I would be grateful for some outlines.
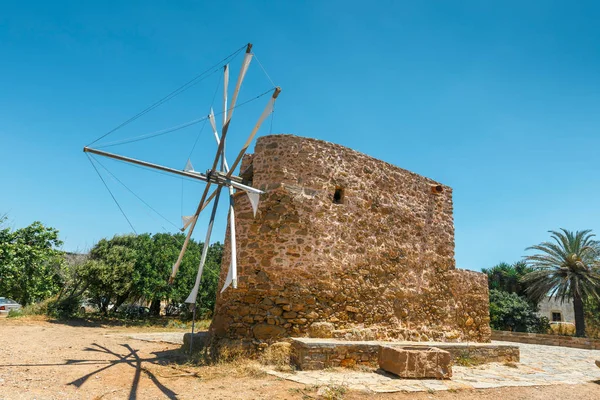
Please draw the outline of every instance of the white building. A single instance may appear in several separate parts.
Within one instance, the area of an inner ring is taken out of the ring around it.
[[[538,313],[538,315],[547,317],[550,322],[566,322],[575,323],[573,304],[571,300],[566,300],[561,303],[560,299],[551,298],[547,297],[545,300],[541,301],[539,305],[540,307]]]

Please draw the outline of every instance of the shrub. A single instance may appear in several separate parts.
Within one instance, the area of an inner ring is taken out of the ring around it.
[[[9,318],[15,318],[23,316],[23,312],[22,309],[16,310],[12,309],[14,310],[10,310],[7,316]]]
[[[571,336],[575,335],[576,331],[576,326],[572,323],[558,323],[556,324],[551,324],[550,329],[551,327],[551,331],[550,333],[558,335],[567,336]]]
[[[49,298],[40,302],[27,305],[23,307],[19,310],[10,310],[8,317],[16,317],[36,315],[46,315],[48,312],[48,304],[56,301],[56,296]]]
[[[47,306],[47,315],[54,318],[63,319],[71,318],[77,314],[80,308],[81,304],[81,297],[67,297],[62,299],[57,299],[49,302]]]
[[[492,329],[534,333],[547,333],[550,328],[548,318],[538,316],[534,307],[525,299],[519,296],[515,293],[509,293],[493,289],[490,292],[490,324]]]

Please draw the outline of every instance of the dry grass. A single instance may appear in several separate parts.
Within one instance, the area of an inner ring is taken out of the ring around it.
[[[187,369],[196,371],[199,377],[204,380],[209,380],[224,377],[255,377],[257,378],[266,376],[265,365],[274,366],[276,370],[287,372],[293,372],[294,370],[290,365],[290,359],[291,347],[289,343],[284,342],[280,342],[267,347],[261,355],[258,360],[249,358],[248,350],[241,345],[230,343],[228,345],[215,348],[207,344],[204,351],[195,354],[194,356],[186,366]],[[211,350],[217,354],[211,354]]]
[[[476,364],[468,351],[462,351],[459,356],[455,359],[454,364],[461,366],[468,367],[474,366]]]
[[[201,331],[208,330],[209,327],[212,321],[211,319],[205,319],[203,320],[199,320],[195,322],[195,331]],[[191,328],[191,322],[187,321],[189,322],[185,322],[185,328]]]
[[[266,376],[266,372],[262,368],[261,364],[254,360],[243,358],[232,361],[218,363],[212,366],[204,367],[206,371],[201,375],[205,379],[210,379],[210,377],[234,376],[235,377],[248,377],[257,378]]]
[[[284,372],[293,372],[294,368],[290,365],[291,347],[290,343],[283,342],[279,342],[273,344],[265,349],[259,358],[260,364],[275,366],[276,370]]]
[[[195,354],[194,356],[186,366],[186,369],[194,371],[198,377],[204,380],[210,380],[225,377],[243,377],[258,378],[266,376],[266,372],[263,370],[263,366],[256,360],[248,359],[247,352],[240,346],[229,346],[223,347],[218,350],[218,357],[214,358],[210,353],[208,345],[205,350]]]
[[[326,385],[324,386],[314,385],[311,386],[307,386],[304,388],[293,388],[287,389],[292,393],[302,395],[302,399],[305,400],[315,399],[322,400],[343,400],[348,390],[347,386],[343,385]]]
[[[317,390],[317,395],[321,398],[325,400],[342,400],[349,389],[343,385],[328,385],[322,387]]]
[[[214,364],[197,367],[191,367],[199,378],[206,381],[219,378],[228,377],[243,378],[241,377],[260,378],[266,376],[266,372],[264,371],[262,366],[258,361],[245,358],[239,358],[234,360],[218,362]]]

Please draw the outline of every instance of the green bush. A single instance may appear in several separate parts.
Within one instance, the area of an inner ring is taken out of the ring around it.
[[[22,309],[16,310],[12,309],[14,310],[10,310],[7,316],[9,318],[15,318],[20,317],[24,315]]]
[[[81,304],[81,297],[67,297],[62,299],[57,299],[49,302],[47,308],[47,314],[48,316],[60,319],[65,319],[70,318],[76,315],[79,311]]]
[[[48,304],[56,301],[56,296],[52,297],[47,299],[40,302],[35,303],[27,305],[23,307],[19,310],[11,310],[8,316],[11,317],[17,317],[35,315],[48,315]]]
[[[547,333],[550,327],[548,318],[544,317],[539,317],[536,313],[537,310],[524,298],[519,296],[515,293],[508,293],[503,291],[492,289],[489,296],[490,302],[490,324],[492,329],[534,333]]]
[[[56,294],[63,283],[61,273],[64,263],[63,253],[57,249],[63,244],[58,238],[58,231],[39,222],[35,222],[24,228],[14,230],[1,227],[6,218],[0,215],[0,294],[12,299],[25,306],[43,300]]]

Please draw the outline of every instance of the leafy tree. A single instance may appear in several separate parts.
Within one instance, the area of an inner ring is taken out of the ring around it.
[[[94,260],[86,260],[83,262],[77,263],[70,265],[67,262],[65,267],[62,271],[63,281],[64,283],[57,297],[56,301],[59,302],[64,300],[71,304],[74,301],[80,300],[83,294],[97,277],[100,270],[105,266]]]
[[[87,267],[91,269],[86,275],[88,280],[87,284],[90,296],[98,303],[102,312],[107,313],[109,304],[114,301],[114,309],[118,308],[121,304],[131,297],[134,286],[134,267],[137,259],[136,242],[140,239],[133,235],[125,235],[123,236],[116,236],[109,240],[102,239],[94,246],[90,252],[90,259],[97,262],[88,264]]]
[[[520,279],[528,273],[534,270],[526,264],[523,260],[512,264],[505,263],[503,262],[489,269],[483,268],[482,272],[488,275],[488,284],[490,290],[495,289],[510,293],[515,293],[520,296],[525,296],[525,285]]]
[[[78,287],[83,288],[99,304],[102,311],[107,313],[109,303],[114,303],[115,310],[126,301],[146,300],[150,303],[151,313],[158,315],[161,301],[165,300],[178,306],[183,306],[194,284],[203,245],[191,240],[174,283],[169,286],[168,281],[173,265],[179,254],[186,235],[159,233],[152,236],[148,234],[138,235],[116,236],[111,239],[104,239],[97,243],[90,253],[91,261],[83,265],[73,273],[73,286],[78,279]],[[214,307],[223,247],[219,242],[209,247],[206,264],[204,268],[197,303],[200,314],[210,313]]]
[[[63,244],[59,239],[59,233],[56,229],[44,226],[41,222],[36,221],[24,228],[18,229],[13,231],[9,228],[0,229],[0,292],[4,296],[9,297],[23,305],[27,305],[31,303],[40,301],[57,293],[62,284],[61,269],[64,263],[63,253],[57,249]],[[5,217],[0,218],[0,223],[5,222]]]
[[[549,323],[547,317],[539,317],[536,313],[537,309],[523,298],[514,293],[510,293],[492,288],[490,291],[490,324],[492,329],[501,330],[506,330],[522,332],[541,333],[546,333],[549,328]]]
[[[137,243],[138,253],[138,258],[135,267],[135,283],[137,292],[142,296],[151,301],[150,310],[153,315],[158,315],[160,311],[160,301],[169,297],[171,289],[167,282],[168,277],[173,263],[178,256],[179,251],[176,237],[169,234],[156,234],[152,237],[148,236]]]
[[[591,230],[572,232],[561,228],[561,232],[550,231],[553,242],[544,242],[538,245],[530,247],[526,250],[537,250],[537,254],[525,257],[527,261],[535,270],[522,277],[522,282],[527,285],[526,291],[528,296],[538,302],[548,295],[564,301],[569,298],[573,300],[573,304],[575,316],[576,336],[585,336],[584,302],[591,299],[600,301],[600,266],[599,262],[600,250],[600,243],[593,239],[595,235],[591,234]]]
[[[173,284],[168,286],[168,279],[171,273],[173,263],[179,254],[185,235],[181,234],[174,235],[164,234],[155,234],[153,238],[153,248],[152,257],[144,269],[153,271],[153,279],[146,279],[143,286],[145,298],[152,299],[152,303],[157,304],[162,300],[188,308],[184,304],[194,284],[204,244],[191,240],[189,244]],[[197,311],[199,315],[208,315],[214,309],[223,249],[223,245],[217,242],[209,247],[197,299]],[[158,313],[158,309],[151,307],[152,312]]]

